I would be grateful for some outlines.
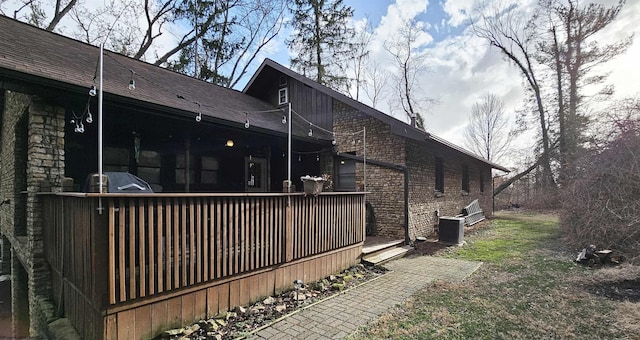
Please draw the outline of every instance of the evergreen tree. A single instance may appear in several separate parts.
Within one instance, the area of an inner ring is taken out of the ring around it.
[[[354,29],[348,26],[348,21],[353,15],[353,9],[343,4],[343,0],[293,0],[293,16],[292,25],[295,31],[292,39],[287,42],[290,49],[297,52],[297,56],[291,59],[292,66],[306,76],[320,83],[336,89],[345,87],[347,79],[345,70],[350,59],[354,55],[350,53],[354,35]]]

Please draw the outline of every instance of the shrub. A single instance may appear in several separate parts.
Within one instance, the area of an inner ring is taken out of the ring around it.
[[[616,123],[616,134],[604,146],[585,155],[578,164],[578,176],[562,190],[561,228],[569,244],[579,249],[591,244],[596,245],[598,249],[607,248],[621,252],[628,258],[637,258],[640,253],[640,119],[627,119]]]

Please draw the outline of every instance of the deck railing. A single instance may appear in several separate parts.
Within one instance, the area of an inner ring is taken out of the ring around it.
[[[73,305],[85,306],[66,313],[84,313],[88,308],[96,312],[113,305],[139,300],[184,288],[270,267],[363,242],[365,235],[365,197],[363,193],[328,193],[313,197],[305,197],[301,194],[168,194],[138,195],[96,194],[55,194],[42,196],[46,257],[52,269],[54,297],[59,306],[63,295],[66,310]]]

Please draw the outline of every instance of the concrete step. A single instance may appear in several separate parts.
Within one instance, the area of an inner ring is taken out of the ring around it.
[[[404,246],[399,246],[388,248],[384,250],[367,255],[363,255],[362,262],[367,264],[374,265],[379,265],[394,259],[402,257],[413,248],[410,246],[406,245]]]

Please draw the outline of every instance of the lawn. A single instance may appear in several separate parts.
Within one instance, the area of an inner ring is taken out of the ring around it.
[[[439,282],[426,288],[402,305],[390,310],[376,322],[358,331],[351,339],[389,338],[406,339],[542,339],[588,338],[593,339],[640,339],[640,303],[638,299],[640,271],[636,266],[626,265],[593,269],[574,264],[572,260],[578,252],[564,248],[558,233],[558,220],[554,215],[518,214],[499,214],[491,223],[465,237],[467,242],[464,246],[439,251],[436,256],[460,259],[483,261],[483,266],[462,284]]]

